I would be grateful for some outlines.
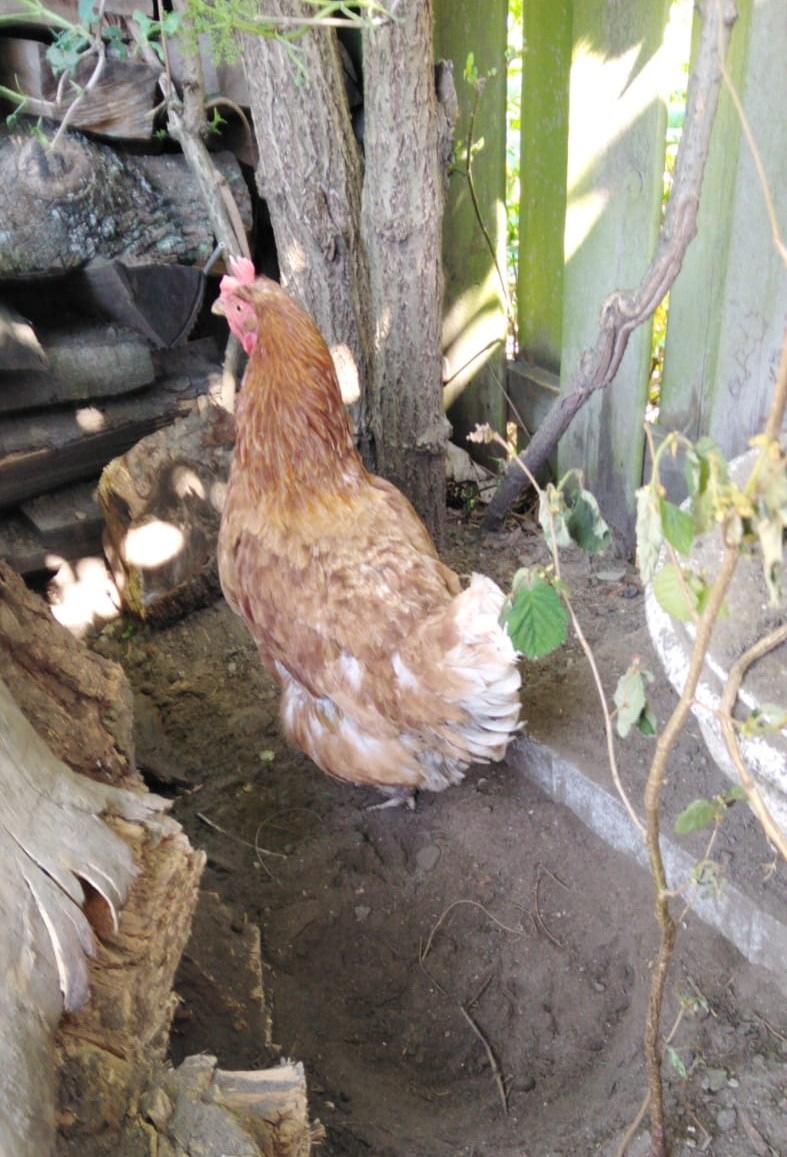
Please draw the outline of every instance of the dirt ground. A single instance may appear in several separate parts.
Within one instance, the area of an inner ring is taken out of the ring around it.
[[[305,1063],[312,1115],[325,1126],[324,1157],[561,1157],[615,1153],[646,1091],[640,1041],[656,935],[648,877],[507,765],[475,769],[459,787],[417,800],[417,809],[367,810],[376,793],[333,782],[282,741],[277,724],[277,697],[240,622],[221,601],[164,631],[111,623],[92,644],[123,663],[136,693],[139,758],[153,788],[175,797],[174,814],[209,856],[203,888],[218,893],[234,914],[230,928],[214,933],[214,944],[192,944],[179,976],[181,1006],[172,1040],[173,1061],[201,1049],[217,1055],[224,1069],[257,1067],[288,1057]],[[668,1029],[682,1007],[685,1013],[672,1041],[674,1064],[667,1064],[668,1108],[675,1155],[702,1152],[721,1157],[787,1155],[787,1036],[783,994],[770,974],[747,964],[732,947],[689,914],[682,922],[665,1022]],[[630,639],[644,625],[643,598],[632,568],[602,559],[595,581],[579,581],[574,600],[590,638],[628,663]],[[270,1049],[244,1016],[212,999],[215,986],[194,962],[213,952],[217,970],[248,922],[260,926],[274,1044]],[[445,556],[459,571],[483,570],[507,587],[514,571],[538,549],[528,525],[492,543],[480,541],[473,525],[452,514]],[[559,702],[568,727],[590,729],[598,720],[571,717],[567,664],[578,660],[570,649],[552,660],[552,696],[524,697],[528,718]],[[629,1154],[647,1152],[641,1125]],[[589,755],[603,767],[603,742],[592,742]],[[760,872],[773,872],[763,840]]]

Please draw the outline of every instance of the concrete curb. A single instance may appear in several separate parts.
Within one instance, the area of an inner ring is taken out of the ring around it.
[[[587,776],[574,764],[548,747],[528,736],[521,736],[508,750],[508,762],[557,802],[565,805],[591,830],[614,849],[630,855],[647,871],[647,857],[644,845],[625,809],[618,799]],[[686,900],[701,919],[731,942],[747,960],[772,972],[777,983],[787,992],[787,924],[767,913],[730,881],[725,880],[719,894],[710,894],[691,887]],[[669,880],[676,882],[689,878],[695,859],[662,835],[662,851]]]

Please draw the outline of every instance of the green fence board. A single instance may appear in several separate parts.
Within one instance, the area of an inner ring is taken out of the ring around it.
[[[522,75],[518,298],[518,340],[522,358],[551,371],[559,371],[562,345],[563,251],[566,203],[566,176],[568,137],[569,81],[571,57],[572,0],[555,0],[547,5],[541,0],[524,0],[523,27],[525,46]]]
[[[668,73],[661,49],[669,4],[666,0],[632,0],[624,6],[613,0],[575,0],[570,100],[561,380],[566,383],[582,352],[596,343],[600,307],[611,291],[638,285],[652,255],[658,232],[662,195]],[[557,450],[559,471],[580,466],[609,523],[629,548],[633,542],[634,519],[633,494],[641,479],[643,455],[642,429],[650,355],[650,328],[644,325],[632,335],[618,374],[607,390],[598,391],[577,415]]]
[[[740,122],[727,90],[722,89],[698,218],[698,232],[671,293],[659,425],[664,429],[682,431],[695,440],[701,433],[713,436],[729,457],[743,452],[749,437],[763,427],[784,338],[787,309],[787,271],[773,244],[762,192],[748,145],[742,137]],[[739,0],[739,19],[732,36],[728,66],[759,149],[782,230],[787,222],[787,71],[784,58],[787,41],[787,24],[783,3]]]

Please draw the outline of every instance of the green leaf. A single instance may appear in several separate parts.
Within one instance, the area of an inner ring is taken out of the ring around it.
[[[566,523],[567,529],[571,537],[580,548],[588,553],[597,554],[602,553],[608,548],[611,538],[610,530],[602,516],[595,496],[585,489],[581,489]]]
[[[621,738],[626,738],[633,727],[637,727],[646,734],[655,734],[655,720],[648,706],[646,695],[646,682],[652,681],[652,675],[639,667],[636,661],[619,680],[613,698],[617,709],[616,716],[616,729]],[[653,730],[646,730],[650,725]]]
[[[97,18],[95,10],[95,4],[96,0],[79,0],[77,9],[78,13],[78,19],[81,24],[88,26],[95,22]]]
[[[547,655],[565,642],[569,615],[560,597],[551,584],[538,575],[523,568],[515,576],[510,597],[506,601],[501,614],[501,621],[506,628],[515,647],[529,659],[533,660]]]
[[[674,549],[684,556],[689,554],[695,535],[694,519],[679,507],[661,498],[660,503],[660,513],[663,532],[666,539]]]
[[[718,815],[718,806],[712,801],[700,798],[693,801],[677,817],[675,823],[675,829],[678,834],[689,834],[702,829],[710,824],[715,822]]]
[[[674,619],[681,621],[690,621],[699,610],[700,602],[707,601],[707,587],[698,576],[687,570],[683,570],[670,562],[653,577],[652,587],[655,598],[664,611]]]
[[[637,560],[642,580],[646,584],[651,581],[656,570],[660,551],[663,544],[663,534],[658,497],[651,485],[637,490],[637,517],[636,522]]]
[[[682,1079],[686,1079],[687,1075],[687,1071],[684,1064],[679,1055],[673,1046],[668,1046],[666,1050],[666,1058],[668,1062],[675,1070]]]

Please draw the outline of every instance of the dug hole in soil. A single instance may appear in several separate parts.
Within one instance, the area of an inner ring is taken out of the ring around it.
[[[223,1069],[264,1068],[284,1056],[305,1063],[312,1113],[325,1127],[324,1157],[550,1157],[616,1153],[646,1090],[642,1048],[646,1003],[657,936],[649,876],[627,856],[615,852],[509,763],[473,769],[462,784],[437,795],[419,795],[416,809],[368,810],[378,794],[333,781],[281,739],[276,696],[242,624],[221,601],[163,631],[112,623],[92,642],[96,649],[122,663],[135,689],[140,763],[159,770],[151,786],[175,797],[173,813],[209,857],[202,889],[217,893],[234,915],[229,929],[195,931],[178,977],[181,1002],[172,1038],[172,1062],[200,1050],[216,1055]],[[784,993],[774,974],[751,965],[688,911],[683,915],[664,1017],[665,1034],[683,1009],[665,1070],[670,1128],[677,1156],[698,1151],[722,1157],[787,1154]],[[576,609],[591,642],[612,658],[611,687],[647,639],[642,596],[633,567],[581,562],[570,580]],[[572,695],[574,665],[584,661],[574,640],[554,657],[524,671],[524,719],[549,711],[584,738],[588,757],[609,780],[599,708]],[[462,574],[480,569],[508,588],[515,569],[542,556],[540,536],[525,522],[492,543],[452,514],[444,557]],[[260,927],[273,1046],[242,1009],[215,1001],[216,981],[232,956],[227,937],[240,936],[249,922]],[[783,888],[784,876],[753,817],[737,804],[737,835],[768,887]],[[695,726],[687,727],[672,764],[678,777],[707,761]],[[656,666],[653,696],[660,725],[675,700]],[[643,1123],[628,1153],[648,1152]]]

